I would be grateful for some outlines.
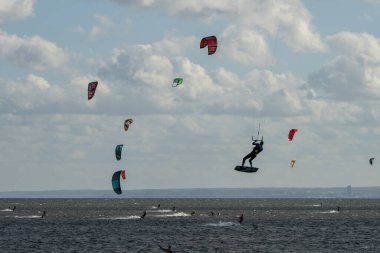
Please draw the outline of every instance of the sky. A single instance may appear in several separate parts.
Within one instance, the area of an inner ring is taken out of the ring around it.
[[[306,0],[176,0],[0,0],[0,191],[111,189],[111,176],[116,171],[125,169],[127,176],[122,189],[211,188],[218,187],[312,187],[379,186],[380,172],[380,32],[380,0],[338,0],[328,1]],[[259,126],[265,142],[263,152],[253,161],[260,171],[250,174],[235,172],[234,168],[252,148],[251,138],[257,136]],[[201,37],[217,35],[219,47],[214,55],[207,55],[207,49],[199,49]],[[95,80],[99,82],[94,98],[87,101],[87,84]],[[117,144],[124,144],[122,159],[116,162],[114,151]],[[126,118],[133,118],[134,122],[126,133],[122,127]],[[288,131],[293,128],[299,129],[293,141],[288,141]],[[185,82],[174,89],[172,83],[175,77],[182,77]],[[370,157],[375,158],[373,167],[368,162]],[[290,160],[296,160],[294,168],[290,168]]]

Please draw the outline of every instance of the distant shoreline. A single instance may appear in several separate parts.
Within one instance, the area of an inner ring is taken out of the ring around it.
[[[343,187],[321,188],[248,188],[200,188],[178,189],[158,189],[124,190],[122,195],[117,195],[111,190],[63,190],[41,191],[16,191],[0,192],[0,198],[366,198],[373,199],[380,198],[380,186],[378,187]]]

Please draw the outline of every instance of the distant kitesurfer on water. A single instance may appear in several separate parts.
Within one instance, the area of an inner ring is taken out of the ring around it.
[[[140,217],[142,220],[146,215],[146,211],[144,211],[142,215]]]
[[[338,206],[337,209],[338,212],[340,212],[340,206]]]
[[[254,145],[254,147],[252,151],[244,157],[242,162],[242,166],[244,166],[246,159],[250,158],[249,159],[249,161],[251,168],[252,166],[252,161],[257,155],[258,154],[263,151],[263,147],[264,143],[263,138],[261,140],[257,140],[257,139],[253,141],[252,145]]]
[[[197,212],[193,211],[191,212],[191,216],[195,215],[195,213]]]
[[[172,208],[173,213],[174,212],[176,211],[176,207],[174,205]]]
[[[46,211],[43,211],[42,216],[41,214],[41,218],[44,218],[46,215]]]
[[[239,218],[239,223],[242,224],[243,220],[243,214],[241,214]]]
[[[160,204],[158,204],[157,207],[158,210],[160,208]]]
[[[158,245],[162,251],[163,251],[167,253],[173,253],[172,249],[171,251],[171,247],[169,244],[167,249],[164,248],[160,245]]]
[[[214,212],[212,210],[210,214],[212,216],[214,216]]]

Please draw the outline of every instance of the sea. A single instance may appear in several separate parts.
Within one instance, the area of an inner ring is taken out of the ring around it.
[[[380,199],[375,199],[0,199],[0,252],[87,252],[169,252],[168,247],[174,252],[380,252]],[[243,213],[243,220],[239,224],[239,218]],[[146,217],[140,217],[146,210]],[[45,218],[40,218],[45,210]]]

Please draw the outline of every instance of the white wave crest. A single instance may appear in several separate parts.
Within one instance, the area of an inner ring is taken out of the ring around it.
[[[105,218],[100,218],[98,219],[107,220],[126,220],[141,219],[141,217],[140,216],[132,215],[130,216],[121,216],[117,217]]]
[[[24,218],[29,219],[40,218],[41,220],[41,216],[39,215],[31,215],[29,216],[13,216],[16,218]]]
[[[156,217],[186,217],[191,215],[183,212],[176,212],[174,213],[168,214],[156,215]]]
[[[321,212],[319,213],[328,214],[339,213],[339,211],[335,210],[330,210],[328,211]]]
[[[167,209],[161,209],[159,210],[151,210],[150,212],[167,213],[172,212],[174,211]]]
[[[205,226],[221,227],[237,226],[239,226],[241,225],[237,222],[232,222],[220,221],[217,223],[206,223]]]

